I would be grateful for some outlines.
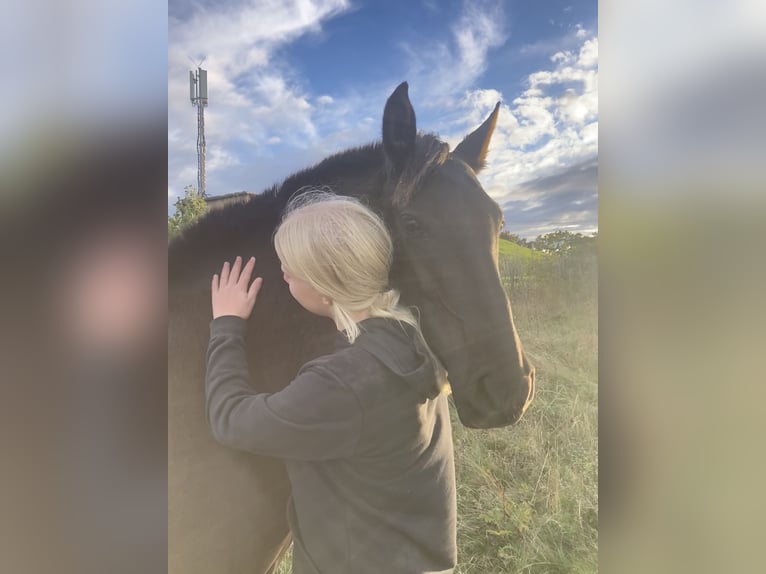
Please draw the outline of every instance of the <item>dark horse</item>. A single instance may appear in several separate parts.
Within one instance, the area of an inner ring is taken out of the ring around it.
[[[251,318],[247,342],[253,385],[258,391],[273,392],[285,387],[306,360],[333,351],[334,322],[308,313],[291,298],[271,240],[284,206],[293,195],[311,187],[329,187],[334,193],[358,197],[384,217],[395,241],[395,255],[389,283],[401,291],[403,304],[418,307],[425,336],[447,370],[457,411],[463,425],[478,428],[500,427],[518,421],[534,395],[534,370],[523,353],[505,291],[498,276],[498,234],[502,227],[502,211],[482,188],[475,175],[482,168],[498,114],[499,104],[486,121],[450,152],[448,146],[433,135],[418,134],[406,83],[400,84],[388,99],[383,116],[382,142],[336,154],[244,203],[213,210],[169,246],[169,573],[263,574],[271,571],[290,541],[285,515],[289,484],[281,462],[224,448],[212,440],[204,413],[203,386],[210,306],[210,279],[225,260],[256,255],[256,274],[265,279]]]

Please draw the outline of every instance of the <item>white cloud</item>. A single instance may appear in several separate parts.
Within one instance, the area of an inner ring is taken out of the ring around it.
[[[197,165],[195,162],[193,165],[189,164],[184,165],[180,171],[179,175],[177,179],[181,182],[185,182],[185,185],[192,185],[197,186]]]
[[[206,148],[206,172],[213,172],[221,168],[234,166],[240,163],[239,159],[220,145],[213,145]]]
[[[567,64],[573,62],[573,54],[569,51],[558,51],[550,58],[552,62],[557,63],[563,63]]]
[[[555,70],[544,70],[533,73],[528,78],[528,89],[513,102],[517,107],[518,113],[527,120],[519,122],[527,129],[515,138],[528,143],[533,143],[545,135],[553,135],[558,128],[554,128],[554,124],[581,126],[598,117],[598,41],[596,37],[585,41],[581,47],[575,63],[573,55],[557,57],[558,53],[551,60],[558,65]],[[544,96],[545,92],[554,87],[560,88],[561,93],[557,96]]]
[[[486,13],[478,3],[466,4],[465,11],[453,30],[454,38],[457,45],[461,72],[469,70],[482,72],[486,67],[486,57],[488,49],[501,44],[506,40],[502,28],[498,23],[502,19],[496,18],[494,12],[499,11],[499,5]]]
[[[584,40],[588,37],[595,37],[595,31],[583,28],[581,24],[577,24],[573,27],[570,27],[566,33],[562,36],[547,36],[534,42],[524,45],[519,48],[519,54],[528,57],[536,56],[544,58],[550,58],[551,54],[571,52],[575,48],[581,47]]]
[[[459,123],[462,126],[468,125],[474,126],[482,123],[488,114],[503,97],[502,93],[494,89],[477,89],[475,90],[467,91],[458,102],[458,107],[466,113],[460,118]]]
[[[487,64],[487,55],[490,49],[503,45],[507,37],[504,25],[503,4],[499,2],[473,1],[465,0],[460,15],[455,23],[450,29],[449,41],[435,42],[428,47],[403,45],[402,48],[409,60],[410,69],[406,76],[419,79],[418,93],[425,94],[430,105],[441,106],[452,102],[452,96],[460,94],[485,72]]]
[[[169,19],[168,83],[169,183],[179,189],[196,180],[196,147],[197,129],[196,112],[189,100],[189,70],[205,57],[202,67],[208,70],[209,105],[205,110],[206,139],[208,143],[206,168],[208,187],[211,194],[229,192],[216,183],[223,169],[238,165],[242,161],[233,150],[243,145],[256,154],[276,137],[294,146],[310,146],[318,137],[309,96],[289,68],[273,59],[275,50],[303,35],[319,33],[322,22],[350,8],[349,0],[248,0],[240,3],[207,7],[194,4],[194,11],[182,18],[171,15]],[[328,104],[327,95],[319,104]]]
[[[593,39],[586,41],[581,48],[578,60],[578,66],[585,69],[589,69],[597,66],[598,62],[598,38],[593,38]]]
[[[323,105],[327,105],[331,104],[335,101],[334,100],[331,96],[327,95],[321,95],[316,100],[318,104]]]
[[[598,139],[598,121],[594,121],[583,128],[580,132],[581,137],[584,143],[588,144],[593,143],[597,143]]]
[[[527,184],[597,158],[598,154],[598,40],[590,37],[581,44],[577,58],[570,52],[557,51],[552,59],[553,69],[538,71],[528,75],[526,90],[510,103],[502,103],[488,158],[488,166],[479,176],[488,194],[501,203],[509,199],[526,202],[526,210],[536,210],[549,198],[544,190]],[[494,90],[471,90],[457,104],[462,113],[460,132],[447,139],[452,145],[487,117],[502,94]]]

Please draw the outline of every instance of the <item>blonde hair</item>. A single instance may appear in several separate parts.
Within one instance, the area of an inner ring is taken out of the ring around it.
[[[317,291],[331,300],[333,317],[337,325],[352,344],[361,332],[351,313],[367,310],[370,316],[388,318],[411,325],[433,362],[436,373],[440,375],[442,367],[426,343],[416,317],[412,311],[399,303],[400,292],[387,284],[393,257],[393,243],[384,222],[377,214],[353,197],[336,195],[328,191],[314,189],[299,194],[289,202],[274,236],[275,249],[287,272],[307,282]]]
[[[344,331],[352,344],[359,333],[359,328],[350,315],[355,312],[367,310],[371,316],[394,318],[413,325],[417,324],[411,312],[398,305],[399,291],[388,288],[388,277],[393,255],[393,244],[382,219],[356,199],[319,190],[313,190],[301,194],[289,203],[274,237],[275,249],[287,272],[307,282],[317,291],[332,300],[333,317],[338,327]]]

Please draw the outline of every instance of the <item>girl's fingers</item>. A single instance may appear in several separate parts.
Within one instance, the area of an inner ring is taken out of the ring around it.
[[[255,263],[255,257],[251,257],[248,262],[245,266],[240,277],[239,276],[238,284],[244,287],[248,285]]]
[[[233,265],[230,272],[229,281],[232,282],[237,283],[239,279],[242,261],[242,258],[239,256],[237,256]]]
[[[225,285],[228,283],[229,279],[230,270],[230,266],[228,261],[226,261],[223,266],[222,269],[220,276],[220,284]]]
[[[263,282],[263,277],[257,277],[250,286],[249,290],[247,295],[249,300],[255,300]]]
[[[218,291],[219,287],[219,279],[218,274],[214,274],[212,280],[211,288],[213,292],[214,292]]]

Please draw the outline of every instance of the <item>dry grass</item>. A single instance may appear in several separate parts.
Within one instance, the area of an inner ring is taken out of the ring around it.
[[[458,495],[458,526],[459,564],[455,574],[556,573],[592,573],[597,571],[598,513],[597,355],[598,351],[597,291],[595,258],[590,257],[567,261],[555,259],[538,262],[524,281],[507,281],[519,333],[530,359],[536,367],[536,398],[523,420],[513,427],[483,431],[470,430],[454,423]]]
[[[523,263],[501,258],[501,272],[509,292],[519,333],[531,361],[536,367],[536,398],[523,420],[513,427],[481,431],[463,428],[452,409],[458,493],[458,565],[454,574],[591,574],[597,571],[598,517],[598,433],[597,399],[598,361],[597,278],[595,256],[566,259],[549,258]],[[291,573],[290,556],[280,564],[276,574]]]

